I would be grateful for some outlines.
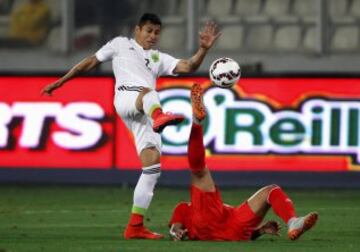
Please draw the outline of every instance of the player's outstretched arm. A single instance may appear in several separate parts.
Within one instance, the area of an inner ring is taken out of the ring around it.
[[[251,236],[251,240],[255,240],[261,236],[265,234],[280,236],[280,231],[281,227],[279,223],[275,221],[269,221],[262,225],[258,228],[253,231]]]
[[[190,73],[195,71],[198,69],[206,55],[209,49],[214,45],[215,41],[219,38],[221,34],[218,30],[217,26],[214,22],[210,22],[208,21],[201,32],[199,34],[199,48],[197,52],[189,59],[183,59],[179,61],[174,71],[174,73],[178,74],[181,73]]]
[[[95,55],[86,58],[77,64],[72,68],[62,77],[56,81],[48,85],[42,89],[41,94],[51,96],[53,91],[54,91],[62,86],[68,81],[80,74],[86,72],[87,72],[93,69],[101,63],[102,62],[98,61]]]

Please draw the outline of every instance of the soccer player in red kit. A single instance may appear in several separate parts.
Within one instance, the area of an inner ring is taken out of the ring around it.
[[[205,163],[205,151],[203,143],[203,132],[201,121],[205,118],[206,114],[205,108],[202,101],[202,90],[199,84],[194,84],[191,90],[191,97],[193,113],[193,122],[189,140],[188,153],[188,158],[191,171],[191,202],[181,202],[175,207],[169,224],[170,228],[169,233],[173,240],[183,240],[186,236],[191,240],[207,240],[230,241],[253,240],[264,234],[271,234],[278,235],[280,227],[278,223],[274,221],[270,221],[262,225],[263,219],[270,208],[288,225],[288,235],[289,239],[294,240],[298,239],[303,233],[313,227],[318,219],[318,213],[312,212],[302,217],[297,216],[292,202],[279,185],[269,185],[262,188],[240,205],[236,207],[224,204],[222,201],[219,189],[215,185],[210,172]]]

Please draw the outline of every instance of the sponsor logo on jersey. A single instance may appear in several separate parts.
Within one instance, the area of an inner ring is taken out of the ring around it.
[[[159,53],[158,52],[154,52],[151,54],[151,58],[154,63],[155,63],[159,62],[160,58],[159,60]]]

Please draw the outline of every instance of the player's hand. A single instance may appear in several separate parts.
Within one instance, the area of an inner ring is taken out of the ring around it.
[[[48,85],[44,88],[42,89],[41,94],[42,95],[44,95],[51,96],[53,91],[62,86],[62,84],[58,81],[57,81],[53,83]]]
[[[275,221],[267,221],[261,228],[262,232],[265,234],[280,236],[280,230],[281,228],[280,223],[279,223]]]
[[[200,47],[206,49],[206,50],[211,48],[217,39],[221,36],[221,32],[219,32],[218,28],[215,22],[211,21],[207,21],[203,29],[199,34],[200,42]]]
[[[175,241],[180,241],[184,239],[188,231],[187,229],[178,228],[177,226],[173,224],[170,229],[169,232],[169,234],[172,240]]]

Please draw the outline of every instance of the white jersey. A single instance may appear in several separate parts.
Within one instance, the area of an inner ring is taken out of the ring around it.
[[[159,76],[168,75],[174,75],[173,72],[179,60],[167,54],[152,49],[144,50],[135,40],[124,37],[116,37],[103,46],[103,47],[96,52],[96,58],[101,62],[112,60],[113,71],[116,79],[115,91],[120,86],[140,86],[147,87],[154,90],[156,86],[156,80]]]

